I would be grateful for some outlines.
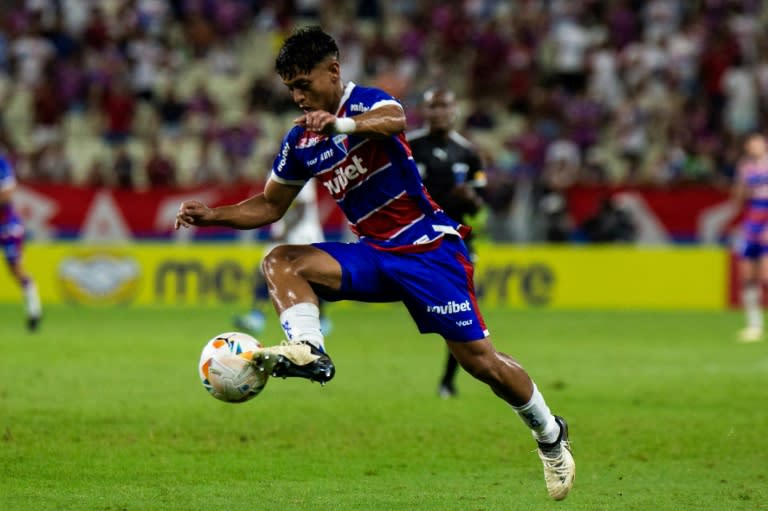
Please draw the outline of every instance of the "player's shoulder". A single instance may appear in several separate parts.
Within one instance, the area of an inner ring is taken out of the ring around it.
[[[418,141],[424,139],[429,133],[429,129],[426,127],[419,127],[421,128],[416,128],[406,132],[406,139],[410,142]]]
[[[353,115],[358,113],[362,113],[372,109],[385,105],[396,105],[402,108],[402,104],[395,98],[387,92],[381,89],[359,85],[351,82],[347,94],[348,98],[345,102],[348,112]]]
[[[9,159],[3,156],[0,156],[0,179],[8,179],[14,176],[13,167]]]
[[[476,152],[476,148],[475,144],[455,130],[451,130],[449,133],[449,140],[466,150],[472,152]]]

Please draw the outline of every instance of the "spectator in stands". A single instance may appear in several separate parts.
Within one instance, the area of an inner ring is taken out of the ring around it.
[[[168,82],[165,86],[163,93],[155,100],[155,107],[159,118],[161,130],[164,135],[175,137],[179,135],[181,131],[183,123],[187,113],[188,105],[177,95],[177,87],[173,80]]]
[[[123,143],[113,145],[112,175],[107,178],[109,183],[114,184],[117,188],[130,190],[135,188],[135,178],[134,174],[135,162],[134,158],[129,151],[127,144]]]
[[[42,23],[41,11],[32,10],[23,24],[23,33],[10,43],[10,49],[12,57],[13,74],[21,87],[34,87],[43,77],[47,65],[52,61],[56,54],[56,49],[52,43],[44,37]]]
[[[108,85],[102,96],[100,105],[103,118],[103,128],[102,133],[106,142],[110,144],[123,144],[133,135],[133,123],[136,111],[136,100],[124,77],[118,77]]]
[[[161,147],[160,138],[156,136],[152,138],[149,144],[149,150],[146,158],[145,167],[146,179],[150,187],[172,187],[177,185],[176,170],[176,165],[172,157],[164,153]]]

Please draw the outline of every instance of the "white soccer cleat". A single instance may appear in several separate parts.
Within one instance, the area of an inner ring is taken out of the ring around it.
[[[545,444],[539,443],[538,454],[543,464],[545,481],[549,495],[555,500],[564,500],[573,486],[575,478],[575,463],[570,448],[567,422],[561,417],[555,415],[555,419],[560,426],[561,430],[558,440],[551,444]]]
[[[260,369],[268,372],[273,376],[285,378],[290,377],[301,377],[324,384],[331,380],[335,373],[335,368],[329,356],[317,347],[306,343],[292,343],[283,341],[280,345],[264,348],[255,353],[252,360],[254,365]]]
[[[748,326],[741,330],[740,331],[738,337],[738,341],[744,343],[749,343],[762,341],[763,337],[763,332],[762,328],[752,326]]]

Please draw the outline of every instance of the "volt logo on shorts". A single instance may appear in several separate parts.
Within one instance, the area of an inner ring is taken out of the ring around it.
[[[471,311],[471,306],[469,300],[466,300],[462,302],[457,302],[452,300],[443,305],[428,305],[426,309],[428,313],[433,313],[441,315],[451,314],[453,313]]]

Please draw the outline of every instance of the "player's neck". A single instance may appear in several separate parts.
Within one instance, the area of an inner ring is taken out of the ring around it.
[[[440,129],[434,128],[430,128],[430,132],[429,132],[432,137],[443,140],[447,140],[449,138],[450,130]]]
[[[346,88],[347,83],[339,79],[339,87],[336,96],[334,100],[334,108],[330,112],[339,112],[342,102]]]

